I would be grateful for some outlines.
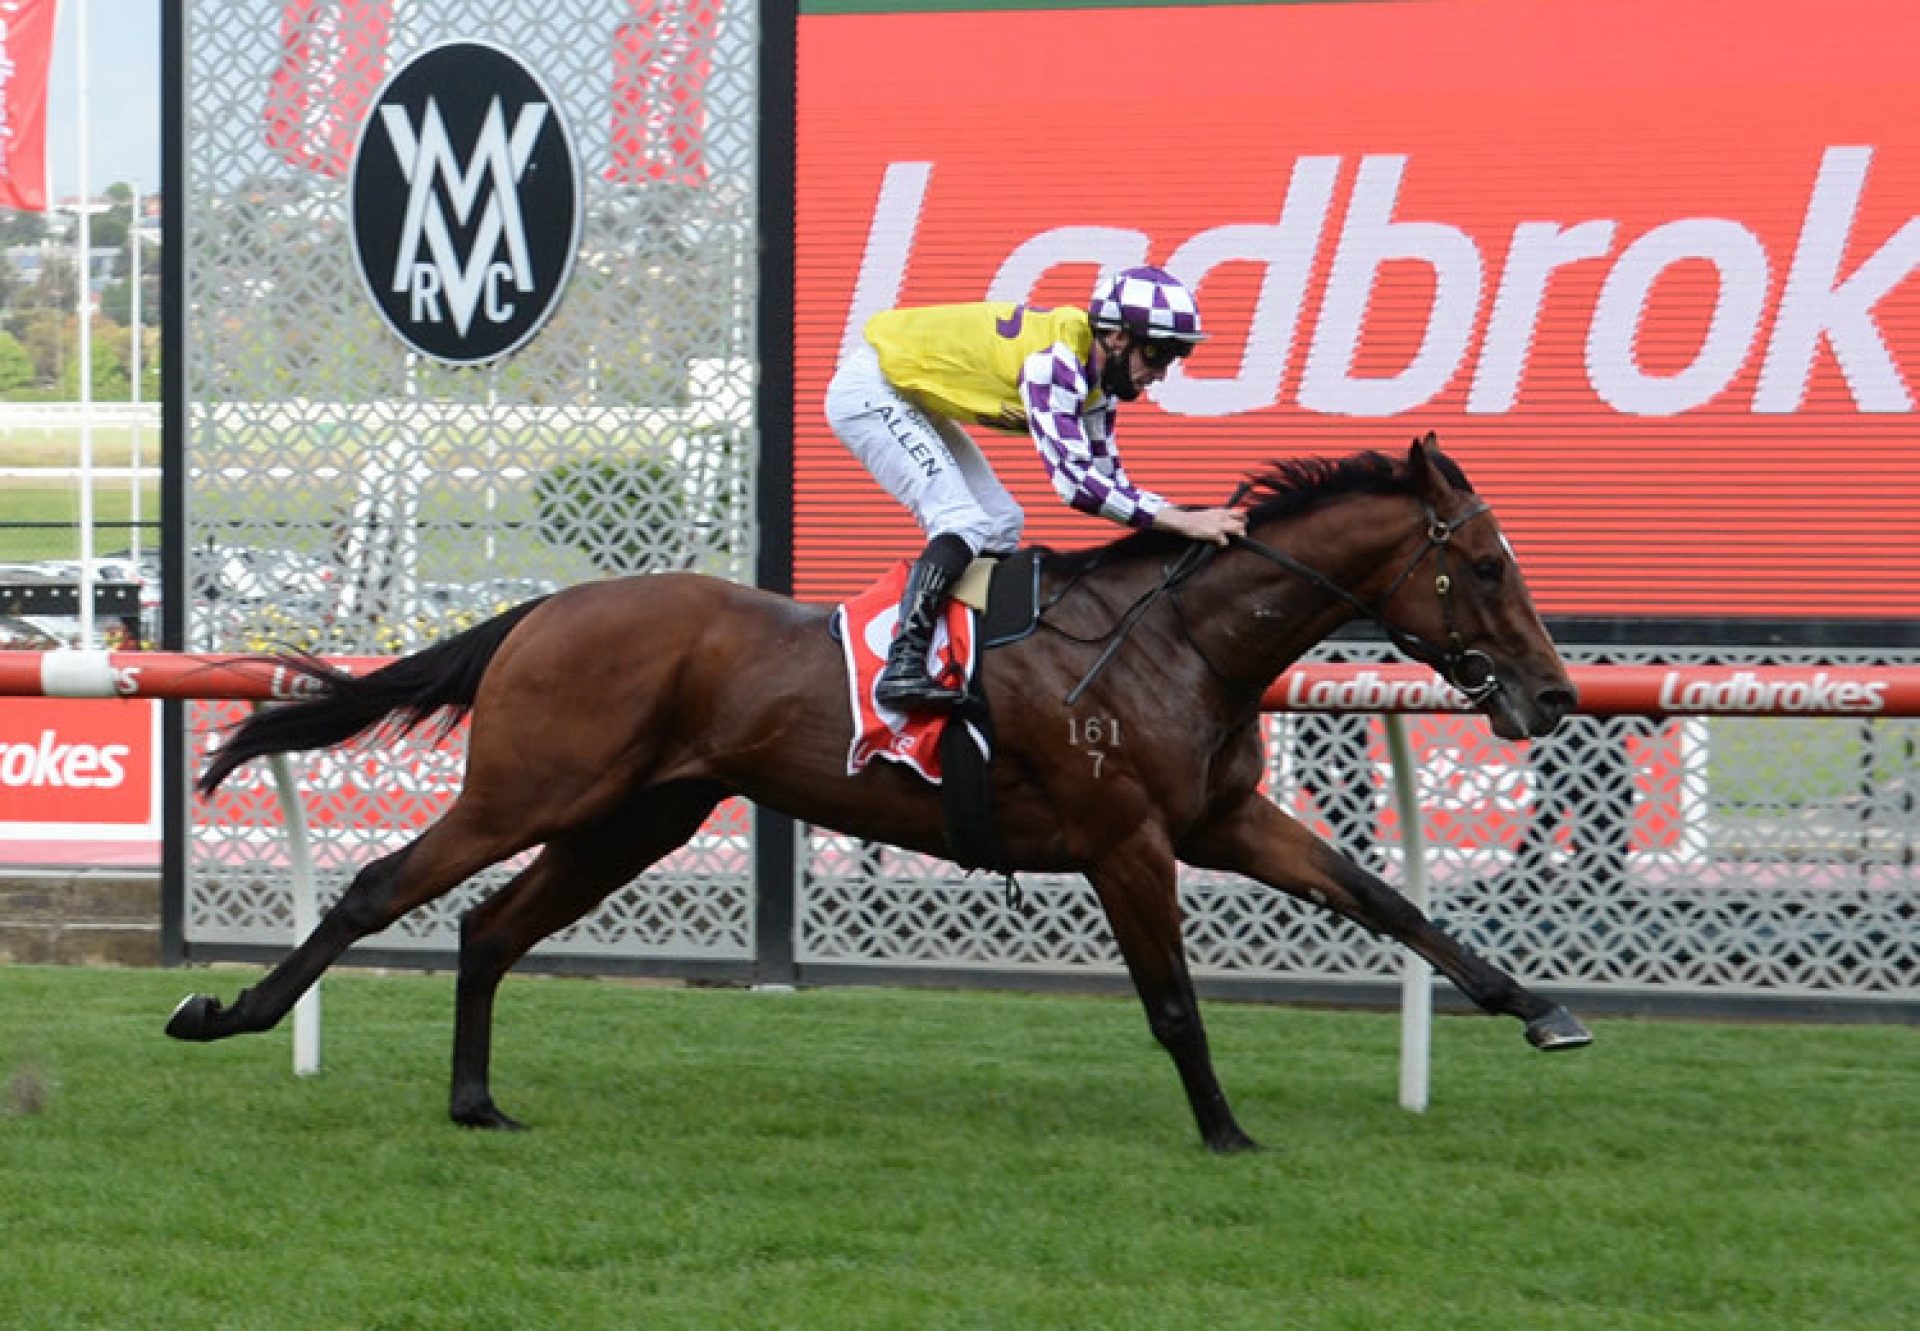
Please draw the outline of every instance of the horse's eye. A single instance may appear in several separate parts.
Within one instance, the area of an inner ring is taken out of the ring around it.
[[[1496,585],[1501,581],[1504,571],[1505,561],[1495,556],[1486,556],[1473,562],[1472,571],[1477,580],[1488,585]]]

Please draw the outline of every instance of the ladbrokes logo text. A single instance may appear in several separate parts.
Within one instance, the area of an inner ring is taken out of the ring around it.
[[[1804,406],[1817,358],[1831,356],[1855,411],[1878,414],[1913,411],[1902,368],[1877,318],[1878,307],[1920,266],[1920,216],[1877,236],[1858,223],[1875,153],[1869,146],[1831,146],[1810,164],[1792,250],[1774,250],[1742,217],[1672,217],[1635,234],[1616,217],[1571,217],[1520,221],[1504,234],[1479,236],[1447,220],[1406,215],[1399,200],[1419,161],[1400,154],[1301,157],[1293,161],[1275,223],[1252,217],[1178,238],[1117,227],[1065,226],[1033,234],[1004,258],[985,298],[1023,302],[1049,269],[1070,265],[1129,266],[1171,249],[1167,266],[1197,284],[1217,270],[1255,265],[1263,271],[1239,374],[1228,378],[1192,378],[1177,365],[1156,397],[1163,409],[1189,416],[1226,416],[1269,408],[1284,397],[1283,373],[1303,340],[1306,352],[1293,396],[1301,407],[1327,415],[1388,417],[1422,408],[1465,379],[1469,415],[1499,415],[1515,411],[1542,323],[1577,318],[1586,324],[1582,370],[1593,395],[1621,416],[1679,416],[1716,399],[1757,361],[1759,375],[1740,405],[1757,415],[1796,413]],[[865,245],[848,337],[905,285],[938,164],[896,161],[886,168]],[[1391,373],[1363,372],[1355,358],[1388,265],[1425,267],[1432,290],[1410,357]],[[1680,312],[1687,326],[1705,325],[1683,364],[1650,366],[1643,357],[1663,315],[1656,288],[1704,274],[1699,301]],[[1572,308],[1551,289],[1564,275],[1602,273],[1597,294],[1586,308]],[[1346,171],[1353,175],[1344,210],[1336,206],[1337,186]],[[1310,278],[1327,274],[1316,302]]]
[[[0,786],[11,788],[116,788],[125,783],[130,746],[117,744],[64,743],[52,729],[42,731],[36,743],[0,743]]]

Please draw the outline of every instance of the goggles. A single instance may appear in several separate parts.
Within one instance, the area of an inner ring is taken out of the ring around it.
[[[1145,367],[1151,370],[1160,370],[1189,355],[1193,349],[1192,344],[1171,340],[1142,340],[1135,343]]]

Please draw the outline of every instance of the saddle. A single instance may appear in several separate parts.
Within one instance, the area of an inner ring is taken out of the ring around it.
[[[956,585],[953,600],[969,608],[974,618],[969,659],[975,664],[967,676],[964,699],[939,723],[937,779],[910,753],[893,753],[862,743],[858,686],[854,688],[855,744],[849,760],[852,769],[876,752],[897,758],[940,783],[947,836],[953,859],[964,868],[1009,871],[993,825],[988,797],[991,756],[994,744],[992,720],[983,685],[985,651],[1023,640],[1035,631],[1040,611],[1038,592],[1043,550],[1027,549],[1005,559],[977,558]],[[845,646],[850,608],[844,607],[830,619],[830,634]]]
[[[1033,547],[1001,559],[986,557],[976,559],[956,586],[955,595],[978,611],[977,629],[982,651],[1019,641],[1035,632],[1040,615],[1039,590],[1043,550]],[[968,598],[968,581],[985,584],[980,600]]]

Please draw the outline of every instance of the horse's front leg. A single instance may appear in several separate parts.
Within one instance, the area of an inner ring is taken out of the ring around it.
[[[1146,827],[1100,859],[1087,875],[1099,896],[1146,1014],[1152,1034],[1174,1060],[1206,1147],[1220,1153],[1256,1149],[1257,1145],[1238,1125],[1217,1080],[1184,953],[1173,856],[1158,828]]]
[[[1565,1007],[1537,995],[1439,928],[1397,890],[1318,840],[1307,829],[1257,794],[1251,793],[1194,829],[1180,847],[1181,858],[1197,866],[1235,872],[1324,907],[1403,944],[1428,961],[1485,1012],[1514,1016],[1525,1022],[1526,1037],[1535,1047],[1554,1051],[1590,1044],[1591,1034]]]

